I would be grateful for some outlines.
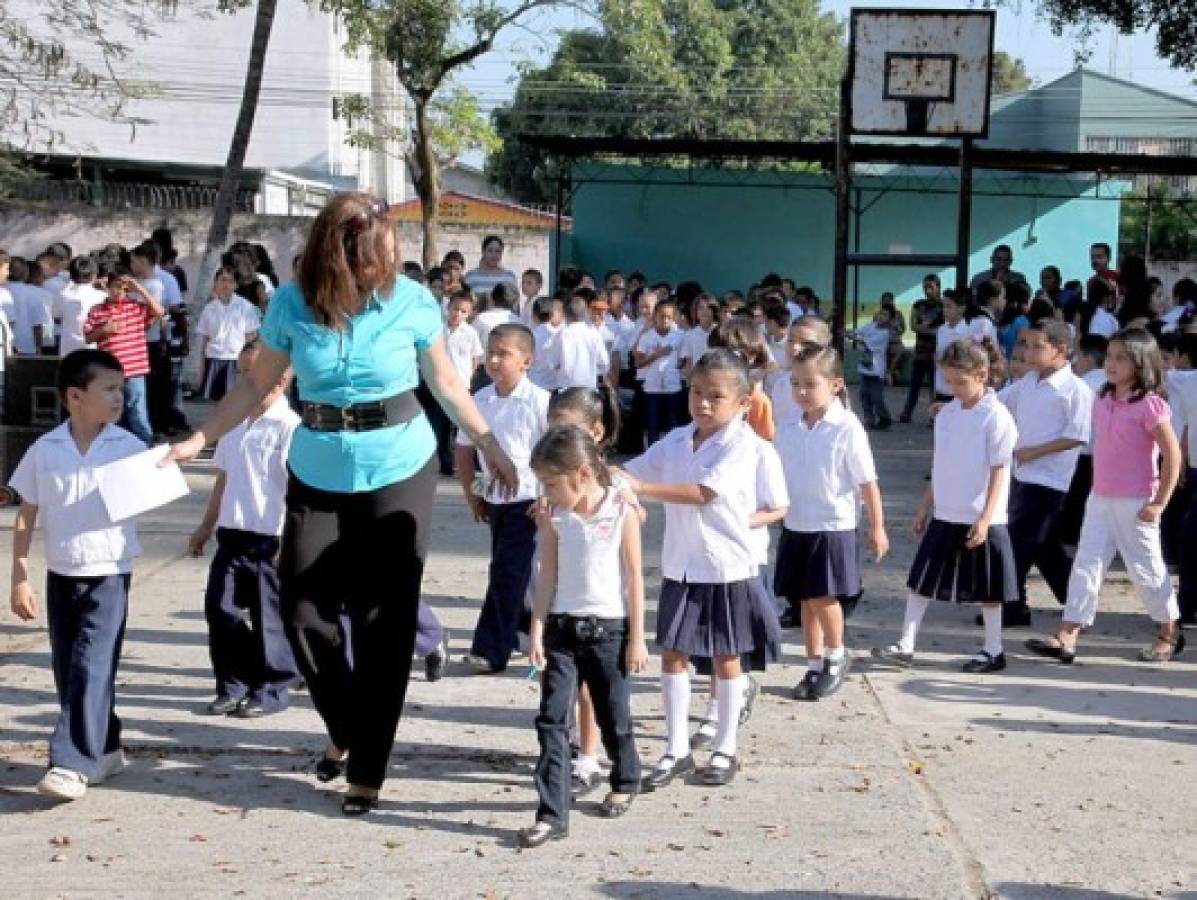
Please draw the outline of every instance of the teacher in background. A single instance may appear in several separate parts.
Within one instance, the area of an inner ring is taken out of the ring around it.
[[[418,604],[436,481],[435,436],[414,394],[420,373],[449,417],[470,437],[500,481],[513,489],[518,478],[446,355],[440,306],[425,288],[397,274],[397,235],[385,207],[364,193],[342,193],[331,198],[314,221],[295,280],[273,294],[260,333],[263,349],[248,376],[238,382],[197,432],[172,448],[169,458],[186,462],[246,418],[290,366],[297,376],[302,422],[292,440],[280,569],[280,599],[289,640],[316,707],[327,728],[331,745],[317,766],[317,776],[325,782],[345,773],[349,787],[341,808],[346,815],[362,815],[376,806],[403,706],[415,640]],[[346,653],[341,611],[348,613],[350,653]]]

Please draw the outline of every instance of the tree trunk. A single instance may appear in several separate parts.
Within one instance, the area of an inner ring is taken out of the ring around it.
[[[250,141],[263,78],[265,59],[277,7],[277,0],[258,0],[257,9],[241,103],[213,211],[213,215],[193,295],[192,323],[197,322],[199,311],[210,296],[213,276],[227,239],[248,147]],[[199,341],[192,341],[192,364],[202,366],[202,360],[197,360]]]
[[[440,194],[440,172],[428,127],[427,114],[427,101],[416,99],[415,104],[414,154],[415,158],[415,186],[421,202],[423,247],[422,258],[425,270],[439,264],[438,240],[439,232],[437,218]]]

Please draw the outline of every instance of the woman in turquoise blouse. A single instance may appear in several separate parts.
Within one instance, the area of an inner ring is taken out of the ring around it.
[[[295,431],[288,462],[290,471],[280,573],[280,599],[290,641],[316,707],[328,729],[331,745],[316,770],[323,781],[345,774],[349,785],[342,809],[348,815],[363,814],[376,805],[404,701],[414,644],[420,588],[436,481],[435,436],[413,393],[421,373],[449,417],[470,437],[500,481],[513,488],[518,477],[458,378],[445,350],[440,306],[425,288],[397,274],[397,245],[393,223],[368,194],[348,193],[333,196],[315,220],[294,282],[279,289],[271,300],[260,334],[264,347],[248,377],[241,379],[194,435],[174,446],[169,458],[187,462],[244,419],[291,367],[297,377],[303,425]],[[349,614],[351,653],[345,653],[341,611]]]

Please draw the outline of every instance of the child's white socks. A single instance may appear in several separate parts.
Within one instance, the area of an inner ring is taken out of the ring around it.
[[[661,677],[661,686],[667,733],[666,755],[680,760],[690,754],[689,743],[688,724],[690,697],[690,678],[688,672],[681,673],[663,673]]]
[[[902,630],[898,646],[903,653],[913,653],[917,636],[921,622],[930,604],[930,599],[912,592],[908,594]]]
[[[1003,652],[1002,631],[1002,607],[995,605],[985,605],[981,610],[984,633],[983,651],[992,657],[996,657]]]
[[[712,751],[735,757],[737,746],[737,736],[740,712],[744,702],[746,683],[746,676],[742,675],[732,679],[721,679],[718,691],[719,723],[718,730],[712,745]]]

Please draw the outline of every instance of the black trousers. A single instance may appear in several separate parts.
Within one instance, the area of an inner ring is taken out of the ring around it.
[[[416,633],[418,604],[437,475],[433,459],[408,479],[371,491],[355,493],[326,492],[307,485],[292,476],[287,489],[287,512],[280,567],[281,602],[284,620],[297,663],[333,744],[348,751],[347,778],[351,784],[375,788],[382,785],[406,694]],[[341,623],[342,610],[350,623],[348,639]]]
[[[1197,624],[1197,479],[1197,468],[1188,468],[1186,484],[1190,489],[1189,502],[1185,512],[1179,532],[1178,548],[1179,552],[1179,582],[1178,599],[1181,621],[1186,624]]]
[[[1060,514],[1057,520],[1056,535],[1061,544],[1076,546],[1078,542],[1086,504],[1092,487],[1092,455],[1081,454]]]
[[[1011,482],[1008,527],[1014,556],[1018,582],[1018,598],[1020,603],[1026,604],[1026,580],[1032,566],[1037,567],[1059,603],[1065,603],[1072,562],[1063,549],[1056,524],[1063,508],[1066,493],[1045,486],[1024,482],[1014,477]]]
[[[473,636],[471,653],[486,658],[495,670],[505,669],[513,652],[518,646],[518,633],[525,618],[524,600],[530,580],[535,547],[536,523],[528,514],[532,501],[487,505],[491,539],[491,556],[487,590]]]
[[[209,647],[218,696],[236,699],[249,698],[271,712],[286,709],[289,701],[289,687],[297,678],[296,664],[280,613],[278,574],[275,561],[281,543],[277,537],[221,527],[217,531],[217,548],[210,567],[205,597],[205,614],[209,631]]]
[[[928,387],[928,402],[934,402],[934,360],[920,360],[916,356],[912,363],[911,372],[911,379],[902,415],[905,419],[911,417],[918,403],[918,396],[925,382]]]
[[[611,762],[610,789],[620,793],[635,793],[639,790],[640,768],[630,708],[630,689],[626,667],[627,627],[626,619],[600,619],[565,616],[549,616],[544,637],[547,663],[542,679],[542,698],[536,725],[541,750],[534,777],[540,800],[536,820],[566,826],[570,807],[571,760],[569,741],[569,723],[580,685],[585,684],[589,690],[604,747]]]
[[[167,342],[159,341],[147,344],[149,358],[150,370],[146,378],[147,402],[148,414],[152,429],[155,434],[164,434],[174,426],[172,387],[172,362],[169,355]]]

